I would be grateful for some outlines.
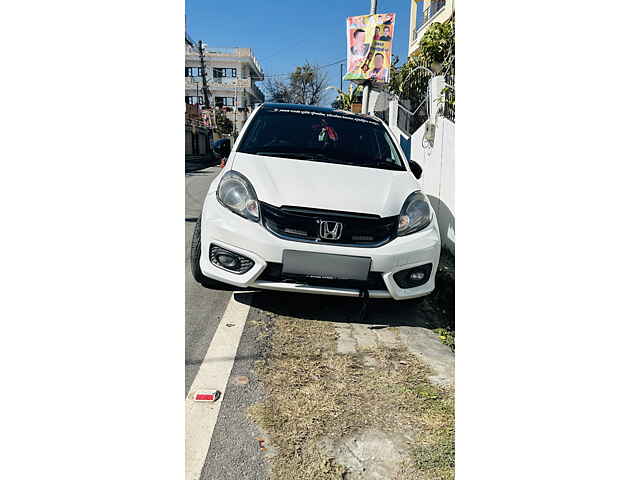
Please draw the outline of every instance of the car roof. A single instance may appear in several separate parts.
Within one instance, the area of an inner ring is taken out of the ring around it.
[[[379,120],[377,117],[363,114],[355,113],[344,110],[328,107],[324,107],[313,105],[278,103],[264,103],[261,108],[271,109],[275,108],[315,112],[330,113],[359,118],[365,118],[369,120]]]

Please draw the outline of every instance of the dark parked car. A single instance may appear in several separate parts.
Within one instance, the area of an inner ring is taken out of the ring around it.
[[[229,138],[222,138],[222,139],[215,141],[213,145],[214,164],[219,165],[222,161],[222,160],[227,158],[230,152],[231,148],[231,142]]]

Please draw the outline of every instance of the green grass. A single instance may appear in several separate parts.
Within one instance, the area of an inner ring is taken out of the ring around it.
[[[448,346],[453,350],[455,350],[455,331],[450,330],[446,328],[438,328],[433,331],[439,336],[442,343]]]

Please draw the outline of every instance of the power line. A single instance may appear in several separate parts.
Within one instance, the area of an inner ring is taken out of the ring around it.
[[[316,67],[314,68],[321,69],[322,69],[330,67],[338,64],[347,60],[344,58],[331,63]],[[286,72],[288,73],[283,73],[267,75],[263,75],[264,78],[272,78],[291,75],[292,72]],[[258,77],[252,76],[251,78],[260,78]]]

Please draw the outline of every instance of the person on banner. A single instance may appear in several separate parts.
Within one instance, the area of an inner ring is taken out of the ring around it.
[[[384,29],[383,35],[379,37],[379,40],[384,42],[391,41],[392,37],[391,36],[391,31],[390,26],[385,26]]]
[[[369,78],[376,81],[381,82],[386,82],[387,69],[384,68],[384,55],[381,53],[376,53],[374,57],[374,67],[369,74]]]
[[[366,56],[369,48],[369,44],[364,44],[365,38],[365,31],[362,29],[356,29],[353,33],[353,44],[350,50],[352,55],[356,57],[362,57]]]

